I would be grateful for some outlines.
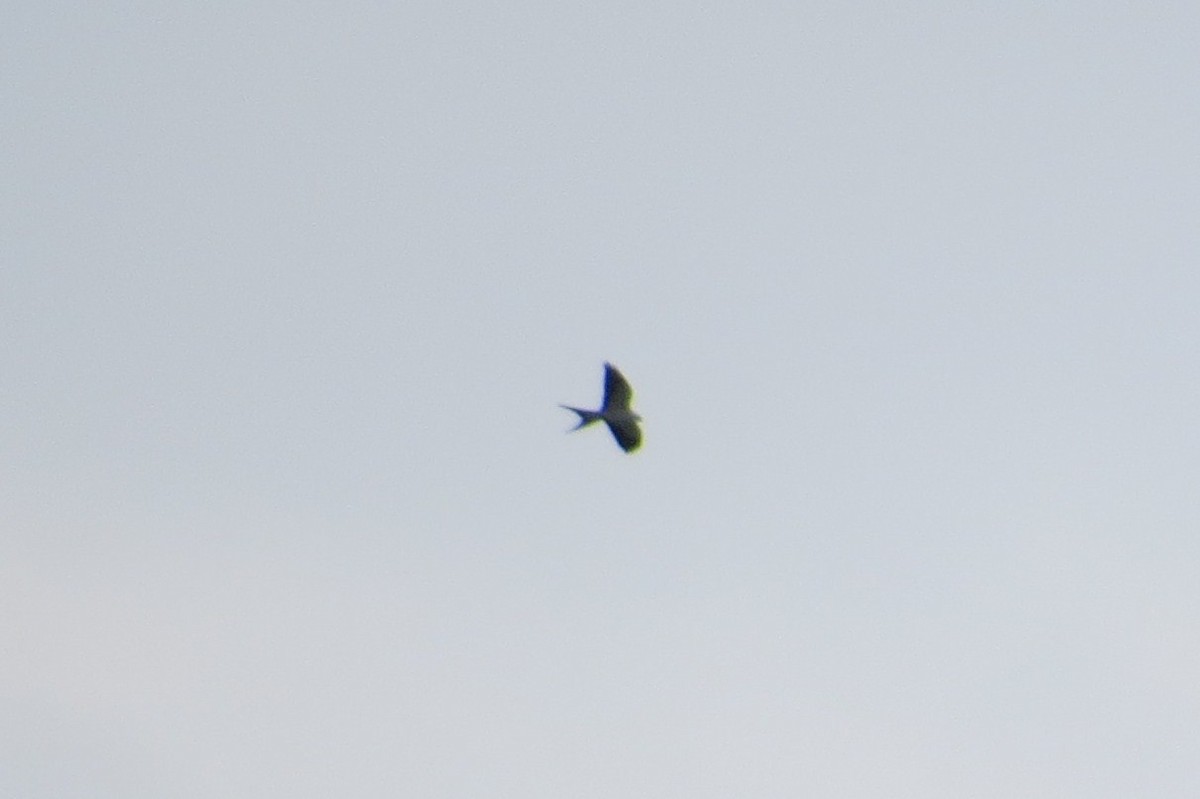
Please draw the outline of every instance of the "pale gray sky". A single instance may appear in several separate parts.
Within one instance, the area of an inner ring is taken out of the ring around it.
[[[0,31],[0,795],[25,798],[520,797],[1191,799],[1200,794],[1200,148],[1200,9],[1185,3],[826,4],[100,3],[14,2]],[[628,375],[646,423],[643,451],[626,457],[601,429],[565,436],[574,418],[556,405],[597,402],[605,359]]]

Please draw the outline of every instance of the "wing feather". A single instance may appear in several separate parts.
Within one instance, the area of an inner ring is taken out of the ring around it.
[[[617,409],[628,409],[631,403],[633,392],[628,382],[613,364],[605,363],[605,389],[602,409],[606,410]]]
[[[615,422],[606,419],[607,425],[621,448],[626,452],[631,452],[640,446],[642,439],[642,434],[636,422],[631,420]]]

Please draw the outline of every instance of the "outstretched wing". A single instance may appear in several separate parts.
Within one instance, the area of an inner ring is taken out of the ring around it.
[[[629,409],[633,393],[629,384],[622,374],[611,364],[605,363],[605,392],[602,406],[603,410],[620,409]],[[618,440],[625,446],[619,435]]]
[[[640,446],[642,439],[642,434],[636,422],[632,420],[623,420],[616,422],[605,420],[608,426],[617,442],[625,452],[631,452]]]

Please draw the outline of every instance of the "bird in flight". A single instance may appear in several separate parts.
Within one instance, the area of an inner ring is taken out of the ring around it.
[[[642,436],[637,423],[642,419],[630,408],[633,392],[628,382],[615,366],[605,362],[605,386],[602,406],[598,411],[587,410],[565,405],[560,406],[575,413],[581,418],[573,431],[600,421],[604,421],[619,445],[626,452],[631,452],[641,445]]]

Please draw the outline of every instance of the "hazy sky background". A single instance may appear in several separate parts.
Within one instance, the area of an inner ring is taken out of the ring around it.
[[[7,797],[529,797],[1196,798],[1200,789],[1200,7],[1187,3],[913,3],[376,3],[9,3],[0,35],[0,793]],[[644,450],[625,457],[602,429],[564,435],[574,418],[556,405],[598,402],[604,359],[626,372],[646,421]]]

